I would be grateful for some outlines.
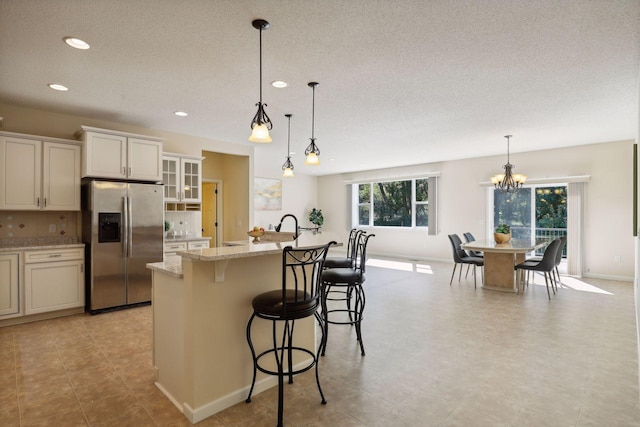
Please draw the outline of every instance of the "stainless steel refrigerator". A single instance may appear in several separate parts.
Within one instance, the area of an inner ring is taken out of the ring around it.
[[[84,180],[82,184],[83,236],[86,253],[86,310],[93,314],[106,310],[151,302],[151,271],[146,268],[146,263],[163,261],[164,225],[163,184],[118,182],[94,180]]]

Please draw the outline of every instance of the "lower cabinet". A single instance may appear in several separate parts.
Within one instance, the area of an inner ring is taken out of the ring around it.
[[[9,253],[7,254],[0,254],[0,319],[21,315],[20,308],[20,299],[19,294],[20,290],[19,281],[19,253]]]
[[[177,252],[191,250],[196,249],[209,248],[209,240],[194,240],[190,241],[174,242],[169,242],[165,241],[164,248],[164,262],[171,263],[177,263],[181,262],[182,257],[176,254]]]
[[[28,315],[85,306],[84,288],[84,249],[63,249],[61,250],[29,251],[25,252],[24,282],[25,286],[25,295],[24,314]]]

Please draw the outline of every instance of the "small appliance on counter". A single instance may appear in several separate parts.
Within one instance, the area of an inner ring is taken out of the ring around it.
[[[108,181],[89,179],[82,179],[82,239],[85,244],[86,258],[86,309],[92,314],[117,308],[147,304],[151,302],[151,271],[146,268],[147,263],[159,262],[163,261],[164,225],[163,184]]]

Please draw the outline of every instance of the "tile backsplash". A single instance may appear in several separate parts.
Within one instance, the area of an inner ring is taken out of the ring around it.
[[[0,211],[0,239],[9,239],[39,237],[78,237],[78,219],[82,213],[73,211],[56,212],[28,211]]]
[[[169,222],[170,226],[170,233],[174,232],[178,235],[186,235],[196,237],[201,237],[202,233],[202,213],[199,211],[165,211],[165,221]]]

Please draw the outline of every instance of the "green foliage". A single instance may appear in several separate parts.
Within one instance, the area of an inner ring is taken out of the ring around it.
[[[394,226],[411,227],[412,210],[411,181],[406,181],[380,182],[374,184],[373,191],[374,215],[374,226]]]
[[[323,225],[324,220],[323,215],[321,210],[316,210],[318,209],[313,208],[308,217],[309,221],[319,227]]]
[[[567,228],[567,222],[566,187],[546,187],[536,189],[536,228]]]
[[[504,234],[509,234],[511,231],[511,227],[507,224],[500,224],[499,226],[495,228],[495,232],[497,233]]]

